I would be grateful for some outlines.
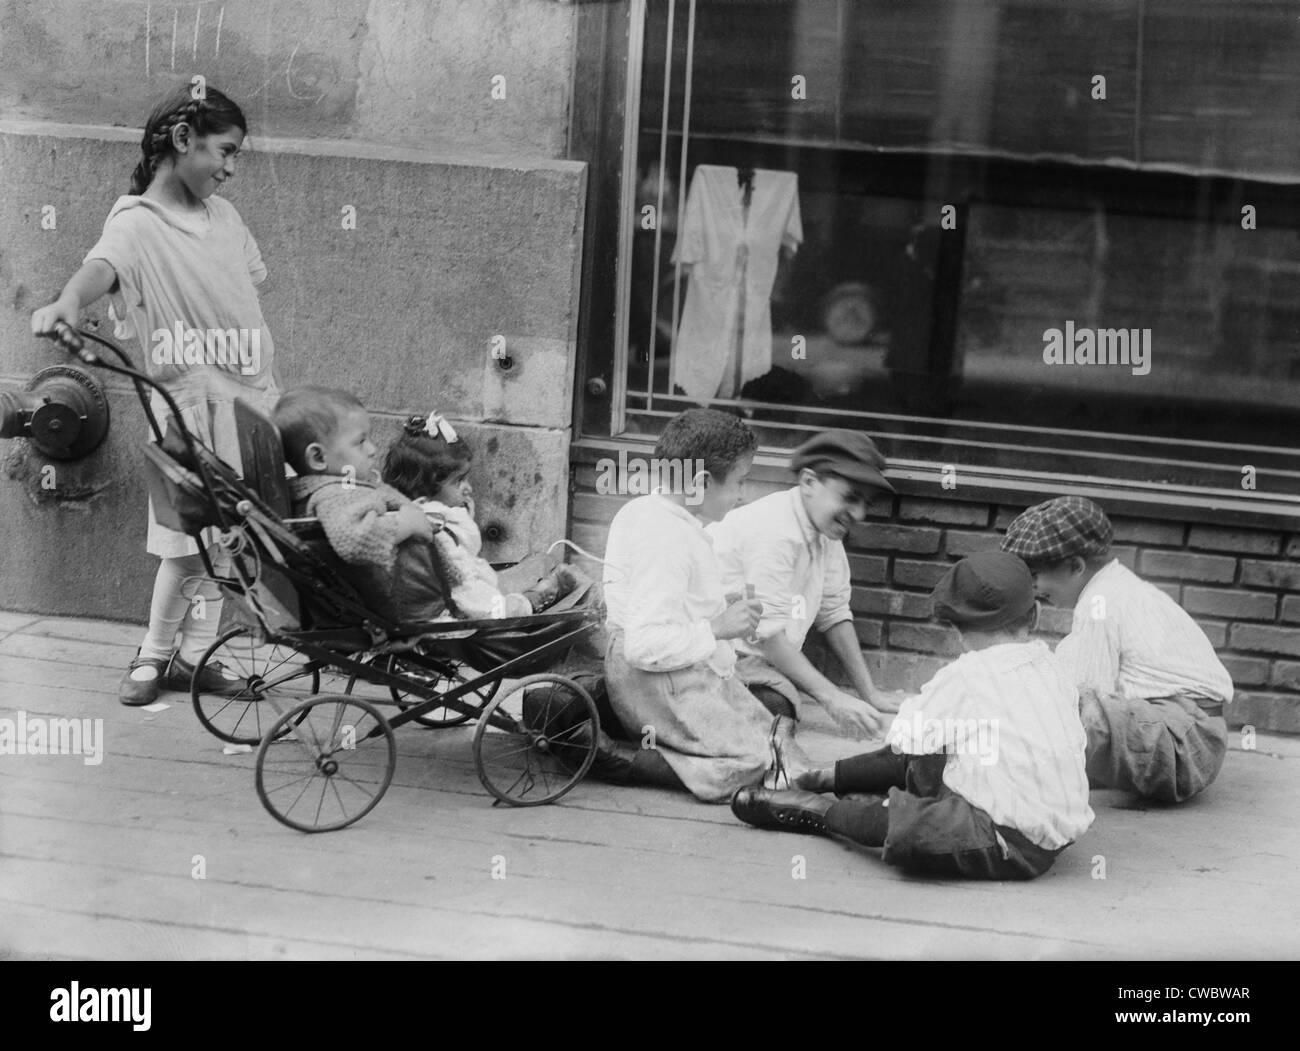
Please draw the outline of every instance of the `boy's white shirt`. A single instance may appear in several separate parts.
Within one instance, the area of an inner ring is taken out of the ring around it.
[[[1233,683],[1202,629],[1171,597],[1114,560],[1098,571],[1084,588],[1075,607],[1071,633],[1057,645],[1056,655],[1080,689],[1091,688],[1104,693],[1117,692],[1130,699],[1148,699],[1185,693],[1228,704],[1233,698]]]
[[[735,653],[728,641],[715,638],[709,621],[726,609],[725,595],[712,543],[701,522],[686,509],[656,493],[634,499],[623,506],[611,522],[605,554],[604,591],[609,626],[623,631],[625,660],[640,670],[657,672],[679,670],[703,662],[724,679],[734,674]]]
[[[768,495],[729,512],[722,520],[705,527],[713,539],[725,592],[742,593],[746,582],[755,585],[755,597],[763,602],[763,614],[755,634],[764,641],[783,631],[796,649],[801,649],[812,626],[822,632],[842,621],[852,621],[850,565],[842,543],[817,532],[806,512],[798,487]],[[762,657],[761,647],[740,638],[734,644],[737,652]]]
[[[898,751],[916,755],[953,750],[943,773],[945,785],[988,814],[996,824],[1012,827],[1045,849],[1059,849],[1082,835],[1092,822],[1085,765],[1086,736],[1079,716],[1077,692],[1043,641],[1001,644],[965,654],[939,671],[916,696],[903,702],[886,739]]]

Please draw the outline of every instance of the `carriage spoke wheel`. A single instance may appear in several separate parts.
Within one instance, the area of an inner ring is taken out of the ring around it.
[[[467,675],[465,666],[450,661],[437,671],[430,667],[402,661],[399,656],[390,654],[380,658],[385,671],[420,680],[440,693],[451,689],[478,676],[471,669]],[[462,712],[447,706],[437,706],[413,720],[421,725],[432,728],[449,728],[461,725],[473,718],[493,699],[500,685],[500,680],[495,680],[477,690],[463,694],[458,698],[460,702],[474,706],[478,712]],[[389,693],[394,703],[403,708],[426,702],[424,698],[392,686]],[[353,676],[348,682],[345,692],[352,693],[357,677]]]
[[[267,729],[284,712],[320,690],[319,666],[294,648],[280,643],[259,642],[249,628],[233,628],[219,637],[198,662],[190,690],[193,706],[202,725],[215,736],[229,743],[255,745],[262,740]],[[200,692],[199,684],[206,675],[210,678],[215,668],[229,685],[219,693]],[[280,733],[288,733],[287,723]]]
[[[309,698],[277,719],[263,740],[256,756],[256,788],[259,799],[272,816],[287,826],[307,833],[340,830],[363,817],[378,803],[391,783],[396,763],[395,736],[378,708],[361,698],[343,695],[321,695]],[[276,740],[287,733],[288,739]]]
[[[596,705],[588,693],[573,680],[552,673],[526,677],[495,698],[479,718],[473,741],[473,757],[480,780],[497,801],[516,806],[534,806],[553,802],[567,793],[585,776],[595,757],[599,725]]]

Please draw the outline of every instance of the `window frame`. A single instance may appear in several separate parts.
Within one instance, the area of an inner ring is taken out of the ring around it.
[[[628,408],[628,320],[633,242],[636,234],[636,183],[648,0],[620,0],[579,7],[574,66],[570,156],[590,163],[573,421],[575,446],[589,450],[652,445],[654,439],[625,431]],[[1110,214],[1236,223],[1242,203],[1252,203],[1275,222],[1300,231],[1300,180],[1199,172],[1177,165],[1019,157],[994,152],[887,148],[856,149],[833,143],[794,143],[803,150],[822,149],[838,154],[844,170],[863,169],[869,193],[888,194],[892,187],[917,200],[934,198],[937,188],[954,203],[1086,211],[1085,204],[1101,198]],[[1300,518],[1300,493],[1263,492],[1082,474],[1066,474],[964,464],[960,470],[985,497],[1006,500],[1069,488],[1140,508],[1194,507],[1216,519],[1236,522]],[[933,493],[943,468],[933,460],[891,457],[891,477]],[[731,140],[779,151],[793,144],[777,136],[715,135],[697,138],[713,147]],[[781,463],[789,454],[785,446],[762,445],[760,460]]]

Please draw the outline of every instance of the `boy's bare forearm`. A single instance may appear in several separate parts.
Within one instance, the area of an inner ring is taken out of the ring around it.
[[[830,647],[840,661],[860,695],[869,701],[876,692],[876,686],[866,665],[852,621],[847,620],[837,623],[825,631],[824,635]]]
[[[788,678],[801,690],[820,701],[835,691],[834,685],[814,667],[804,654],[791,643],[782,630],[762,642],[761,649],[767,660]]]

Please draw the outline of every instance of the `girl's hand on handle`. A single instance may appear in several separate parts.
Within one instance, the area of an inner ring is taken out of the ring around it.
[[[32,332],[36,335],[45,335],[53,332],[57,323],[61,320],[75,330],[78,326],[82,309],[112,291],[118,285],[116,272],[106,261],[97,258],[83,264],[67,283],[56,301],[34,312],[31,319]]]
[[[31,330],[34,335],[49,335],[54,333],[56,327],[61,321],[74,330],[78,327],[80,316],[80,309],[75,305],[60,299],[33,312],[31,319]]]
[[[756,628],[761,618],[763,606],[760,600],[740,598],[732,603],[720,614],[709,621],[715,638],[720,639],[738,638],[750,635]]]

